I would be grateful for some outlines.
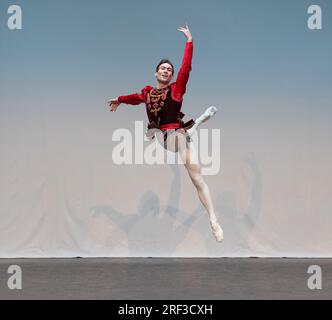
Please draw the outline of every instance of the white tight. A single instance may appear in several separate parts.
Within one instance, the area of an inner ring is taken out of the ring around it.
[[[197,129],[200,125],[210,119],[217,111],[217,107],[211,106],[198,118],[195,121],[195,125],[186,132],[182,129],[177,130],[177,134],[182,133],[177,139],[178,143],[174,143],[174,138],[172,141],[172,136],[168,138],[173,142],[164,147],[171,151],[180,152],[181,157],[184,164],[193,183],[196,188],[199,198],[201,202],[208,212],[209,218],[211,222],[216,222],[217,220],[213,206],[209,189],[201,174],[201,168],[197,161],[189,161],[194,158],[194,154],[192,153],[192,149],[189,142],[186,142],[186,138],[192,135]]]
[[[215,221],[217,220],[214,209],[208,185],[206,183],[203,178],[201,174],[201,169],[200,165],[195,162],[191,163],[190,158],[192,156],[191,152],[190,145],[187,145],[181,153],[181,157],[184,164],[193,183],[197,190],[198,195],[201,202],[206,209],[208,213],[210,221]]]

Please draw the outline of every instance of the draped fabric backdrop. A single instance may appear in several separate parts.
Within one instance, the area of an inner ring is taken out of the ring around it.
[[[309,1],[217,0],[197,1],[185,0],[155,1],[151,0],[131,1],[0,0],[0,257],[225,257],[332,257],[332,150],[331,146],[332,92],[332,1],[323,0],[315,1],[322,8],[323,30],[310,30],[307,25]],[[220,110],[204,127],[211,135],[212,129],[220,129],[220,155],[214,156],[214,161],[220,161],[220,171],[215,175],[206,176],[218,217],[224,229],[225,240],[220,245],[212,237],[207,215],[183,166],[171,165],[116,165],[112,158],[112,152],[118,143],[111,139],[116,129],[134,130],[136,120],[146,120],[145,107],[121,105],[116,113],[110,113],[106,102],[109,98],[140,91],[147,84],[155,85],[154,68],[161,58],[171,58],[178,71],[186,38],[175,29],[186,23],[191,29],[195,44],[193,66],[183,104],[187,119],[198,116],[210,105],[216,105]],[[8,7],[13,4],[22,6],[23,30],[7,29]]]

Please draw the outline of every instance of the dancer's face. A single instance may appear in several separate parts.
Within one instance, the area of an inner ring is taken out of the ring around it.
[[[167,63],[165,63],[160,65],[158,70],[155,74],[156,77],[158,82],[165,84],[167,84],[171,81],[173,76],[172,74],[173,70],[171,65]]]

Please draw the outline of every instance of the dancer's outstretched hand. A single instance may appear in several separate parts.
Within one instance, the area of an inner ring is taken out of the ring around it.
[[[118,98],[113,98],[115,99],[111,99],[108,101],[109,107],[110,105],[110,110],[111,112],[115,112],[118,107],[121,103],[118,100]]]
[[[187,26],[187,23],[185,27],[179,27],[177,30],[183,33],[185,36],[187,40],[187,42],[192,42],[193,38],[189,29],[188,24]]]

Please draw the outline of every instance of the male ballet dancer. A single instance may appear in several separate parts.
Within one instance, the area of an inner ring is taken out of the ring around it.
[[[185,35],[187,41],[186,42],[182,65],[179,71],[175,82],[171,83],[174,73],[174,66],[167,58],[160,61],[156,68],[155,76],[157,81],[157,87],[147,86],[143,88],[141,92],[115,98],[108,101],[110,107],[110,111],[115,112],[121,103],[137,105],[145,102],[149,122],[148,129],[160,129],[164,134],[165,140],[168,134],[177,130],[189,137],[194,133],[198,126],[212,117],[217,111],[215,107],[209,107],[202,116],[195,120],[191,120],[185,123],[181,119],[185,116],[181,111],[183,97],[186,91],[186,87],[191,69],[191,65],[193,52],[193,39],[188,26],[176,29]],[[223,239],[223,231],[218,222],[213,206],[209,189],[200,173],[201,169],[199,164],[190,162],[192,155],[189,141],[186,138],[187,142],[182,150],[178,150],[181,154],[184,164],[193,183],[197,190],[199,198],[206,209],[208,213],[211,227],[216,240],[220,243]]]

